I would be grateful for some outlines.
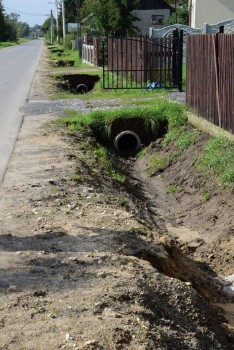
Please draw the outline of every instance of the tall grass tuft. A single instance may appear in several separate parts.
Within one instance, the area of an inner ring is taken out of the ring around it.
[[[218,138],[213,138],[209,140],[205,149],[202,156],[198,159],[197,166],[204,171],[209,175],[213,175],[217,176],[220,181],[225,184],[230,185],[234,190],[234,143],[223,137],[216,137]]]

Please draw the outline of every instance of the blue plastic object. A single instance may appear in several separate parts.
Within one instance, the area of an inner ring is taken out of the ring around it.
[[[157,88],[164,88],[165,86],[165,84],[161,82],[159,82],[155,81],[157,82],[152,82],[148,84],[147,83],[146,89],[150,91]]]

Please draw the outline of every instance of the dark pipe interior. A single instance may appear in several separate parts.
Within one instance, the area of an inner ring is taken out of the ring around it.
[[[137,150],[138,148],[138,142],[135,136],[130,134],[126,134],[122,136],[121,136],[118,142],[118,147],[120,151],[128,151],[133,152]]]

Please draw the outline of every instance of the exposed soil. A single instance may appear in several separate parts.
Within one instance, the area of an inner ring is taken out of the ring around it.
[[[134,172],[141,182],[146,195],[153,204],[152,213],[155,213],[163,218],[165,225],[170,234],[176,239],[183,251],[192,256],[197,260],[204,262],[208,262],[210,267],[217,273],[225,276],[233,273],[233,255],[234,239],[233,235],[234,229],[233,213],[234,205],[234,199],[233,192],[224,189],[215,179],[207,178],[197,171],[195,165],[196,160],[200,157],[208,139],[208,135],[201,133],[200,138],[196,145],[191,147],[175,160],[163,171],[157,172],[151,176],[147,175],[147,171],[152,155],[166,155],[171,151],[170,147],[166,152],[160,145],[160,140],[155,143],[152,143],[145,157],[137,160],[134,166]],[[169,189],[171,185],[176,185],[176,189],[170,193]]]
[[[187,152],[163,172],[149,177],[146,171],[151,153],[162,152],[159,141],[152,143],[145,157],[141,159],[116,160],[124,163],[127,175],[127,184],[119,185],[110,178],[93,154],[88,151],[86,145],[95,147],[96,140],[86,139],[79,133],[71,133],[54,123],[57,114],[39,115],[36,110],[34,115],[26,116],[10,164],[0,191],[0,222],[1,226],[0,245],[0,294],[0,349],[52,350],[56,349],[155,350],[173,349],[184,350],[231,349],[233,342],[233,300],[222,293],[220,284],[212,278],[218,275],[226,276],[233,273],[233,260],[230,254],[233,250],[233,196],[216,185],[212,178],[205,182],[204,178],[194,170],[194,160],[200,153],[208,137],[202,134],[199,143]],[[49,68],[46,64],[44,53],[36,75],[29,99],[44,99],[52,89],[48,76]],[[180,190],[173,193],[165,193],[170,184],[177,184]],[[201,200],[202,194],[209,192],[209,201]],[[224,317],[222,308],[226,308],[230,324]]]

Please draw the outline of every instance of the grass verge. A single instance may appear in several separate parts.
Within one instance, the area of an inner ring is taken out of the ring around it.
[[[110,141],[111,131],[111,126],[114,120],[119,119],[135,118],[143,120],[145,129],[156,136],[159,131],[161,126],[167,122],[169,129],[174,125],[177,126],[182,125],[187,122],[187,118],[184,106],[171,102],[169,102],[164,99],[156,99],[153,106],[136,107],[128,108],[122,108],[114,110],[103,110],[95,111],[85,114],[74,112],[67,112],[67,116],[65,118],[59,119],[59,122],[67,125],[72,130],[78,130],[84,134],[89,136],[93,136],[105,143],[106,142]]]
[[[202,156],[198,159],[197,164],[197,168],[202,171],[208,176],[213,176],[217,177],[220,182],[234,190],[234,143],[223,137],[217,137],[209,140],[205,148]]]
[[[0,42],[0,49],[5,48],[10,46],[14,46],[18,44],[18,42]]]
[[[0,49],[8,47],[13,46],[24,43],[29,41],[30,40],[23,38],[22,38],[18,39],[19,40],[13,42],[9,41],[5,42],[0,42]]]
[[[70,50],[66,50],[61,46],[52,46],[49,52],[50,58],[54,61],[60,63],[58,62],[69,61],[73,61],[74,63],[74,67],[85,67],[87,66],[82,64],[82,60],[79,56],[79,54],[77,50],[75,49]]]

